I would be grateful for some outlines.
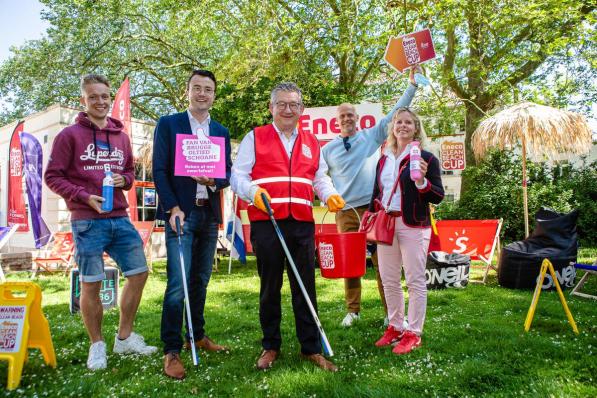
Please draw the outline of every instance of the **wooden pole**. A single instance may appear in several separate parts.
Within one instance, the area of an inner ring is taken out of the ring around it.
[[[525,231],[525,238],[529,237],[529,228],[528,205],[527,187],[526,164],[526,146],[525,137],[523,133],[522,138],[522,176],[523,198],[524,215]]]
[[[233,200],[232,211],[233,213],[231,219],[233,220],[232,229],[232,239],[229,252],[229,258],[228,273],[231,274],[232,262],[232,251],[234,248],[234,243],[236,231],[236,215],[238,203],[238,198],[234,193],[233,196]]]

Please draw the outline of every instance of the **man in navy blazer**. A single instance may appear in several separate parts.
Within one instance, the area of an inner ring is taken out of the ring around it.
[[[211,351],[222,351],[227,349],[215,343],[205,335],[204,309],[207,289],[212,269],[212,264],[217,242],[218,226],[222,221],[220,191],[229,185],[231,166],[231,149],[228,129],[210,118],[209,111],[214,101],[217,84],[214,74],[206,70],[194,70],[187,83],[187,94],[189,105],[186,111],[160,118],[155,129],[153,155],[153,176],[159,199],[157,218],[165,221],[167,256],[167,285],[164,299],[161,324],[161,338],[164,344],[164,372],[168,377],[183,379],[186,374],[179,354],[183,346],[181,335],[183,320],[184,294],[175,219],[179,217],[182,230],[182,240],[184,263],[189,290],[189,297],[195,344],[199,348]],[[183,177],[174,175],[176,135],[181,134],[199,134],[198,129],[208,136],[225,137],[226,178],[216,179],[205,177]],[[184,348],[190,349],[188,331]]]

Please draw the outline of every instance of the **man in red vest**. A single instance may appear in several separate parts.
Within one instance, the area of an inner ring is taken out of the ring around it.
[[[231,187],[243,199],[251,203],[248,213],[251,224],[251,242],[257,258],[257,266],[260,279],[260,321],[263,334],[262,345],[264,350],[257,362],[257,369],[268,369],[279,356],[282,339],[280,330],[281,312],[281,290],[286,257],[269,217],[261,195],[265,194],[271,204],[273,212],[312,303],[317,308],[315,289],[314,254],[314,222],[312,210],[314,198],[313,189],[327,205],[330,211],[335,212],[344,207],[344,201],[336,191],[327,173],[327,166],[321,156],[319,143],[313,135],[297,130],[297,122],[304,109],[301,90],[293,83],[280,83],[272,90],[269,109],[273,117],[273,124],[255,128],[242,141],[232,170]],[[301,346],[301,356],[327,371],[338,371],[337,367],[323,356],[319,331],[311,315],[294,274],[289,269],[288,276],[290,284],[297,336]]]

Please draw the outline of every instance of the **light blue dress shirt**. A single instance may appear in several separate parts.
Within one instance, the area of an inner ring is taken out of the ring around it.
[[[379,149],[387,136],[387,128],[395,111],[401,107],[408,107],[412,101],[416,91],[416,87],[409,83],[408,87],[390,112],[373,127],[359,131],[353,136],[349,138],[350,148],[347,152],[344,146],[342,137],[338,136],[322,148],[322,155],[328,166],[329,174],[336,189],[349,206],[356,207],[367,205],[370,201],[373,190],[376,166],[380,155]]]

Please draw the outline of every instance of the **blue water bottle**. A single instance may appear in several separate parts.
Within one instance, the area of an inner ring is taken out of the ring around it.
[[[104,167],[105,176],[103,180],[102,187],[102,197],[105,199],[102,203],[101,209],[106,212],[111,212],[113,207],[113,199],[114,183],[111,170],[109,164],[105,164]]]

